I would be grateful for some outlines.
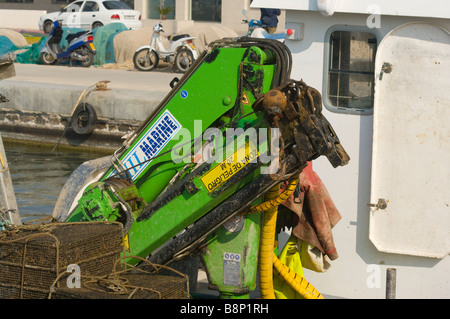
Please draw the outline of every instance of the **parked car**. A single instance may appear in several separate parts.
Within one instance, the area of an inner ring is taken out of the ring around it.
[[[47,34],[51,32],[52,25],[55,20],[62,20],[63,27],[67,27],[80,28],[89,31],[109,23],[120,22],[124,24],[127,28],[134,29],[139,29],[142,25],[140,12],[131,8],[126,4],[118,0],[77,0],[63,8],[58,12],[48,13],[41,16],[38,24],[40,29]]]

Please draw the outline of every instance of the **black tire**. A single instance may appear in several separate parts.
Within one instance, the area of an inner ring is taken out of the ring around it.
[[[185,48],[183,48],[178,51],[176,56],[175,59],[175,65],[178,71],[184,73],[191,67],[194,62],[194,60],[193,55],[191,51]]]
[[[94,56],[90,51],[86,50],[87,52],[85,54],[85,60],[81,61],[80,63],[82,67],[89,67],[93,64],[94,60]]]
[[[51,31],[53,27],[53,21],[49,20],[46,20],[43,25],[43,30],[45,34],[50,34]]]
[[[104,25],[100,22],[94,22],[92,26],[92,30],[96,29],[97,28],[101,27]]]
[[[94,60],[94,55],[87,47],[83,46],[76,51],[79,55],[80,55],[84,57],[85,58],[81,61],[74,60],[74,62],[78,62],[82,67],[89,67],[93,64]]]
[[[150,71],[154,69],[158,65],[159,59],[159,58],[156,52],[152,50],[151,49],[150,53],[148,48],[144,48],[136,52],[135,53],[133,57],[133,61],[135,68],[141,71]]]
[[[97,120],[97,116],[94,108],[90,104],[86,103],[80,103],[76,108],[70,120],[71,127],[74,132],[80,135],[85,135],[90,134],[94,131],[96,124]]]
[[[42,52],[40,55],[40,59],[42,63],[42,64],[47,65],[53,65],[57,63],[57,59],[53,57],[50,53],[46,52]]]

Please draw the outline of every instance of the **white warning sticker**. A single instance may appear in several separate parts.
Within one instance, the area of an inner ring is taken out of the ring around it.
[[[223,259],[223,284],[233,286],[240,286],[240,267],[241,255],[239,254],[225,252]]]

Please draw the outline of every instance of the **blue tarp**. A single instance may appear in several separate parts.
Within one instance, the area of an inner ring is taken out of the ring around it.
[[[94,37],[93,43],[97,51],[94,60],[94,65],[99,66],[108,63],[115,63],[114,41],[114,37],[121,32],[128,30],[123,23],[113,23],[94,29],[93,33]],[[16,51],[20,49],[26,49],[24,52],[17,54],[17,62],[22,63],[41,64],[40,56],[40,52],[46,41],[47,36],[43,36],[39,42],[35,43],[28,47],[23,48],[19,48],[13,44],[13,43],[7,36],[0,36],[0,54]],[[84,31],[83,29],[75,28],[63,28],[63,35],[60,44],[61,48],[65,48],[69,45],[66,39],[67,35]]]
[[[14,52],[22,49],[26,49],[25,51],[16,55],[16,61],[20,63],[40,63],[39,55],[38,44],[34,44],[30,47],[23,47],[25,48],[17,47],[7,36],[0,36],[0,55],[9,53],[10,52]]]
[[[8,37],[4,36],[0,36],[0,55],[6,54],[10,52],[18,50],[19,48],[14,45],[14,44]]]

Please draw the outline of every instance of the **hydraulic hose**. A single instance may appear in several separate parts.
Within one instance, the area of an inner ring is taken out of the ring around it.
[[[277,220],[278,206],[286,200],[290,196],[297,186],[299,178],[295,178],[290,183],[280,195],[279,192],[279,184],[273,187],[267,192],[266,197],[267,201],[261,204],[255,206],[250,209],[249,213],[264,211],[263,222],[263,227],[261,232],[260,255],[259,263],[260,271],[260,287],[262,299],[276,299],[273,286],[273,268],[275,268],[279,276],[283,278],[293,289],[306,299],[323,299],[323,297],[305,278],[298,276],[288,267],[281,262],[273,251],[274,250],[276,223]]]
[[[273,266],[277,271],[279,276],[283,278],[292,288],[306,299],[325,299],[307,280],[300,276],[299,276],[293,271],[279,260],[275,253],[273,253]]]
[[[277,206],[270,203],[279,195],[279,184],[278,184],[272,188],[266,193],[267,202],[258,206],[267,205],[268,208],[264,211],[263,218],[263,227],[261,231],[260,256],[259,258],[260,276],[260,288],[262,299],[276,299],[273,287],[273,252],[274,246],[277,215]]]
[[[288,199],[297,186],[298,182],[298,179],[293,179],[287,187],[285,188],[281,194],[279,194],[279,184],[276,185],[271,189],[267,192],[265,198],[268,200],[260,204],[254,206],[249,209],[248,214],[262,212],[278,206]]]

